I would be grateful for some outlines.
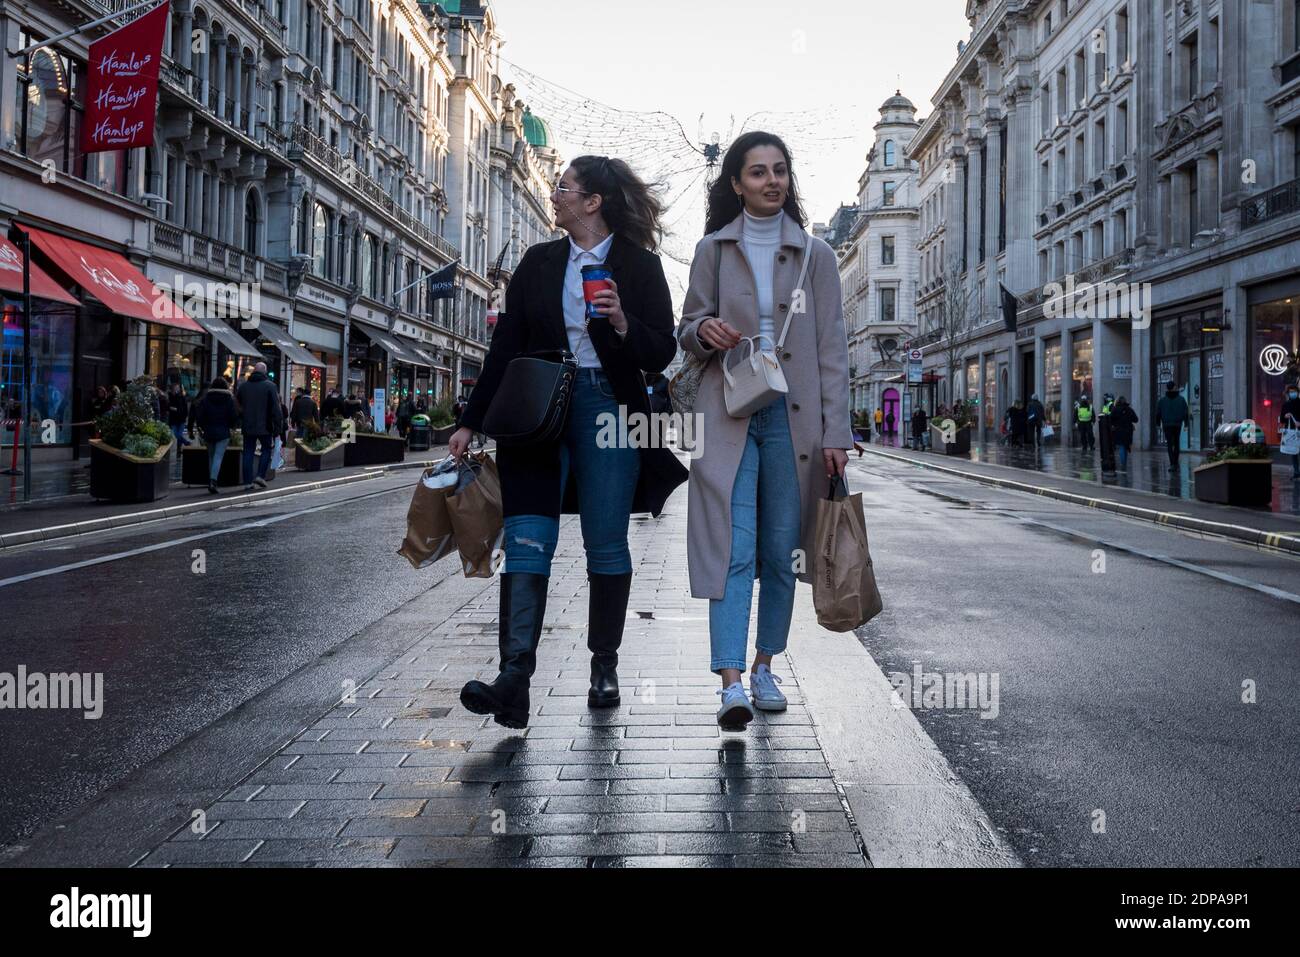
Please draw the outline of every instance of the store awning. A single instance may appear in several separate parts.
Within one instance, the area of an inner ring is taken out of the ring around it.
[[[325,368],[325,364],[291,338],[284,327],[270,321],[262,320],[258,327],[258,331],[275,345],[283,355],[296,364],[320,368]]]
[[[222,320],[210,317],[198,316],[195,320],[232,353],[249,357],[261,358],[262,354],[237,332]]]
[[[204,329],[188,315],[120,254],[112,251],[25,226],[35,244],[73,281],[115,313],[147,322],[155,322],[198,333],[205,333]]]
[[[919,385],[936,384],[941,381],[940,377],[937,373],[929,372],[923,372],[922,377],[922,382],[918,383],[908,383],[911,385]],[[892,377],[883,380],[888,383],[906,383],[906,375],[901,373]]]
[[[0,289],[15,293],[21,296],[23,291],[23,257],[19,248],[0,235]],[[76,306],[80,304],[77,299],[69,294],[35,263],[30,263],[30,291],[32,296]]]
[[[414,347],[408,347],[399,342],[395,337],[387,333],[371,328],[366,328],[364,333],[389,353],[392,358],[398,361],[414,365],[426,366],[432,364],[416,354]]]

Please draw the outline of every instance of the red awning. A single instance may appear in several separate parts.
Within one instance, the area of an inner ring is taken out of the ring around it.
[[[0,288],[21,295],[23,290],[23,274],[22,253],[16,246],[0,235]],[[33,263],[30,266],[30,291],[32,296],[74,305],[80,305],[78,301],[58,285],[48,274]]]
[[[56,263],[67,276],[116,313],[149,322],[155,322],[206,335],[206,331],[165,295],[156,288],[153,283],[119,253],[24,226],[37,246]]]

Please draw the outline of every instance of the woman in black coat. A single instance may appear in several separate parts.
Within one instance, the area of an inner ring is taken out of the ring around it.
[[[195,404],[193,415],[194,424],[198,429],[208,450],[209,464],[209,492],[215,495],[218,491],[218,479],[224,455],[231,436],[231,430],[239,425],[241,417],[234,398],[225,379],[218,375]]]
[[[1140,420],[1124,396],[1120,396],[1116,401],[1110,415],[1112,441],[1115,447],[1119,469],[1126,469],[1128,454],[1134,438],[1135,426]]]
[[[528,687],[535,665],[560,514],[580,513],[589,580],[588,644],[592,659],[589,707],[608,707],[620,703],[616,665],[632,576],[627,536],[630,513],[659,514],[670,493],[687,478],[687,472],[672,452],[655,441],[627,447],[638,414],[650,414],[644,374],[663,372],[677,351],[670,293],[658,255],[660,203],[623,160],[585,155],[574,160],[551,195],[557,223],[570,237],[530,247],[513,273],[484,367],[448,446],[459,460],[482,423],[510,360],[528,352],[568,349],[580,364],[564,435],[557,443],[498,449],[497,462],[502,482],[506,567],[501,579],[500,673],[491,685],[473,680],[462,689],[461,702],[474,713],[493,714],[497,722],[511,728],[526,727],[529,713]],[[581,265],[602,262],[612,270],[612,285],[593,296],[596,317],[588,319],[582,302]],[[621,410],[629,434],[611,443],[600,438],[600,429],[617,421]]]

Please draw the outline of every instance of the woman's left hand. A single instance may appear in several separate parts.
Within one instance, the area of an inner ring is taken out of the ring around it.
[[[609,287],[596,292],[593,297],[592,302],[616,331],[622,334],[626,334],[628,327],[627,319],[622,309],[616,283],[612,278],[608,280]]]
[[[846,450],[836,449],[822,449],[828,478],[844,475],[847,467],[848,457]]]

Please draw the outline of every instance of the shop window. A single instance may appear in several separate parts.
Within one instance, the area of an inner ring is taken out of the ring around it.
[[[1270,444],[1279,442],[1278,414],[1284,395],[1284,388],[1300,380],[1300,295],[1252,305],[1250,324],[1249,376],[1251,383],[1251,417],[1263,428]]]
[[[71,443],[71,424],[74,420],[72,379],[75,314],[71,309],[53,307],[47,312],[35,306],[30,325],[30,341],[32,352],[32,416],[39,421],[52,420],[56,426],[55,444]],[[20,418],[23,398],[23,334],[21,305],[4,303],[3,334],[0,340],[0,408],[4,419]],[[5,429],[0,432],[0,444],[8,447],[15,440],[12,430]]]

